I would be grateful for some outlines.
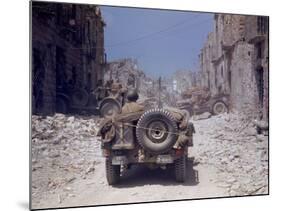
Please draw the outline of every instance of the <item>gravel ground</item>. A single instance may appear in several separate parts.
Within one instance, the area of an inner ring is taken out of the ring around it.
[[[125,172],[121,179],[120,185],[114,187],[108,186],[105,177],[104,160],[101,155],[100,144],[96,136],[100,119],[94,116],[89,117],[75,116],[67,116],[60,114],[50,117],[32,116],[32,208],[38,208],[80,206],[123,203],[132,202],[155,201],[174,199],[186,199],[216,197],[244,195],[268,194],[268,136],[257,135],[254,126],[250,121],[235,112],[234,114],[225,114],[205,119],[204,115],[194,118],[193,122],[195,126],[194,147],[190,149],[188,167],[188,178],[186,182],[181,184],[175,182],[171,171],[159,169],[151,170],[141,167],[135,167]]]
[[[196,140],[194,148],[196,148],[197,152],[196,159],[199,163],[214,166],[217,170],[217,178],[215,182],[220,186],[226,188],[230,196],[264,194],[268,194],[268,136],[258,135],[256,133],[256,129],[251,121],[237,113],[233,114],[226,114],[220,115],[207,119],[194,121],[197,132],[194,138]]]
[[[99,153],[100,143],[96,139],[95,134],[98,129],[97,124],[99,121],[97,117],[92,117],[86,118],[82,117],[66,116],[61,114],[57,114],[54,116],[45,118],[37,116],[32,116],[32,194],[33,204],[38,204],[42,197],[51,193],[59,189],[64,189],[70,191],[70,184],[79,179],[85,179],[94,172],[96,163],[97,165],[100,161],[101,157]]]

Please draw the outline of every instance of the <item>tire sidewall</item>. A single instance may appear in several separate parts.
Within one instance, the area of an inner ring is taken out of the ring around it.
[[[175,177],[177,182],[184,182],[186,181],[187,173],[187,155],[185,152],[181,157],[176,160],[175,161],[174,166],[175,164]]]
[[[114,185],[118,183],[120,179],[120,166],[116,165],[112,165],[111,160],[112,162],[111,158],[106,158],[105,163],[106,173],[106,177],[109,185]]]
[[[108,100],[104,100],[101,104],[100,107],[99,111],[100,109],[100,113],[101,117],[106,117],[105,114],[104,109],[107,107],[105,106],[110,106],[110,103],[113,107],[114,106],[118,107],[118,112],[117,110],[116,114],[120,112],[121,108],[119,104],[116,100],[112,99],[106,99]]]
[[[136,133],[138,143],[147,151],[154,154],[159,154],[164,153],[171,149],[175,143],[178,137],[177,133],[178,131],[176,122],[170,112],[167,111],[162,109],[151,109],[153,110],[149,110],[142,115],[139,120],[137,124]],[[148,128],[151,123],[156,122],[156,121],[163,122],[163,123],[166,127],[166,128],[169,133],[165,133],[165,139],[160,143],[154,143],[149,137],[148,133],[148,129],[144,128]]]
[[[212,108],[212,112],[214,115],[218,115],[222,113],[228,112],[228,108],[225,102],[221,101],[217,101],[213,104]],[[217,104],[223,104],[224,108],[225,111],[220,113],[217,113],[215,110],[215,108]]]

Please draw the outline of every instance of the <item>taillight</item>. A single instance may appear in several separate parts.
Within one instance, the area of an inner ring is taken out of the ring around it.
[[[104,157],[109,157],[110,155],[110,150],[106,149],[102,149],[104,150],[102,152]]]
[[[184,154],[184,149],[182,148],[180,149],[176,149],[175,152],[176,156],[179,156]]]

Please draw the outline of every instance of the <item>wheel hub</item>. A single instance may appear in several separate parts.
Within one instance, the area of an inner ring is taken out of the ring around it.
[[[167,135],[167,131],[166,126],[163,122],[159,121],[154,122],[150,123],[148,129],[149,127],[147,134],[150,139],[155,143],[160,143],[165,139]]]

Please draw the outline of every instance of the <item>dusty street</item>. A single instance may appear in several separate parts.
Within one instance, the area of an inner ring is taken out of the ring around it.
[[[193,120],[196,131],[194,138],[194,146],[189,150],[188,171],[188,179],[184,184],[176,183],[174,179],[173,171],[169,169],[165,170],[160,169],[150,170],[143,167],[135,167],[125,172],[119,185],[112,187],[107,185],[105,174],[104,159],[101,155],[100,143],[95,136],[98,128],[99,119],[95,117],[90,118],[67,116],[57,114],[53,117],[42,118],[37,116],[32,116],[32,208],[39,208],[96,205],[151,201],[156,201],[176,199],[186,199],[244,195],[268,194],[268,148],[268,136],[257,135],[251,122],[234,113],[215,116],[207,119]]]

